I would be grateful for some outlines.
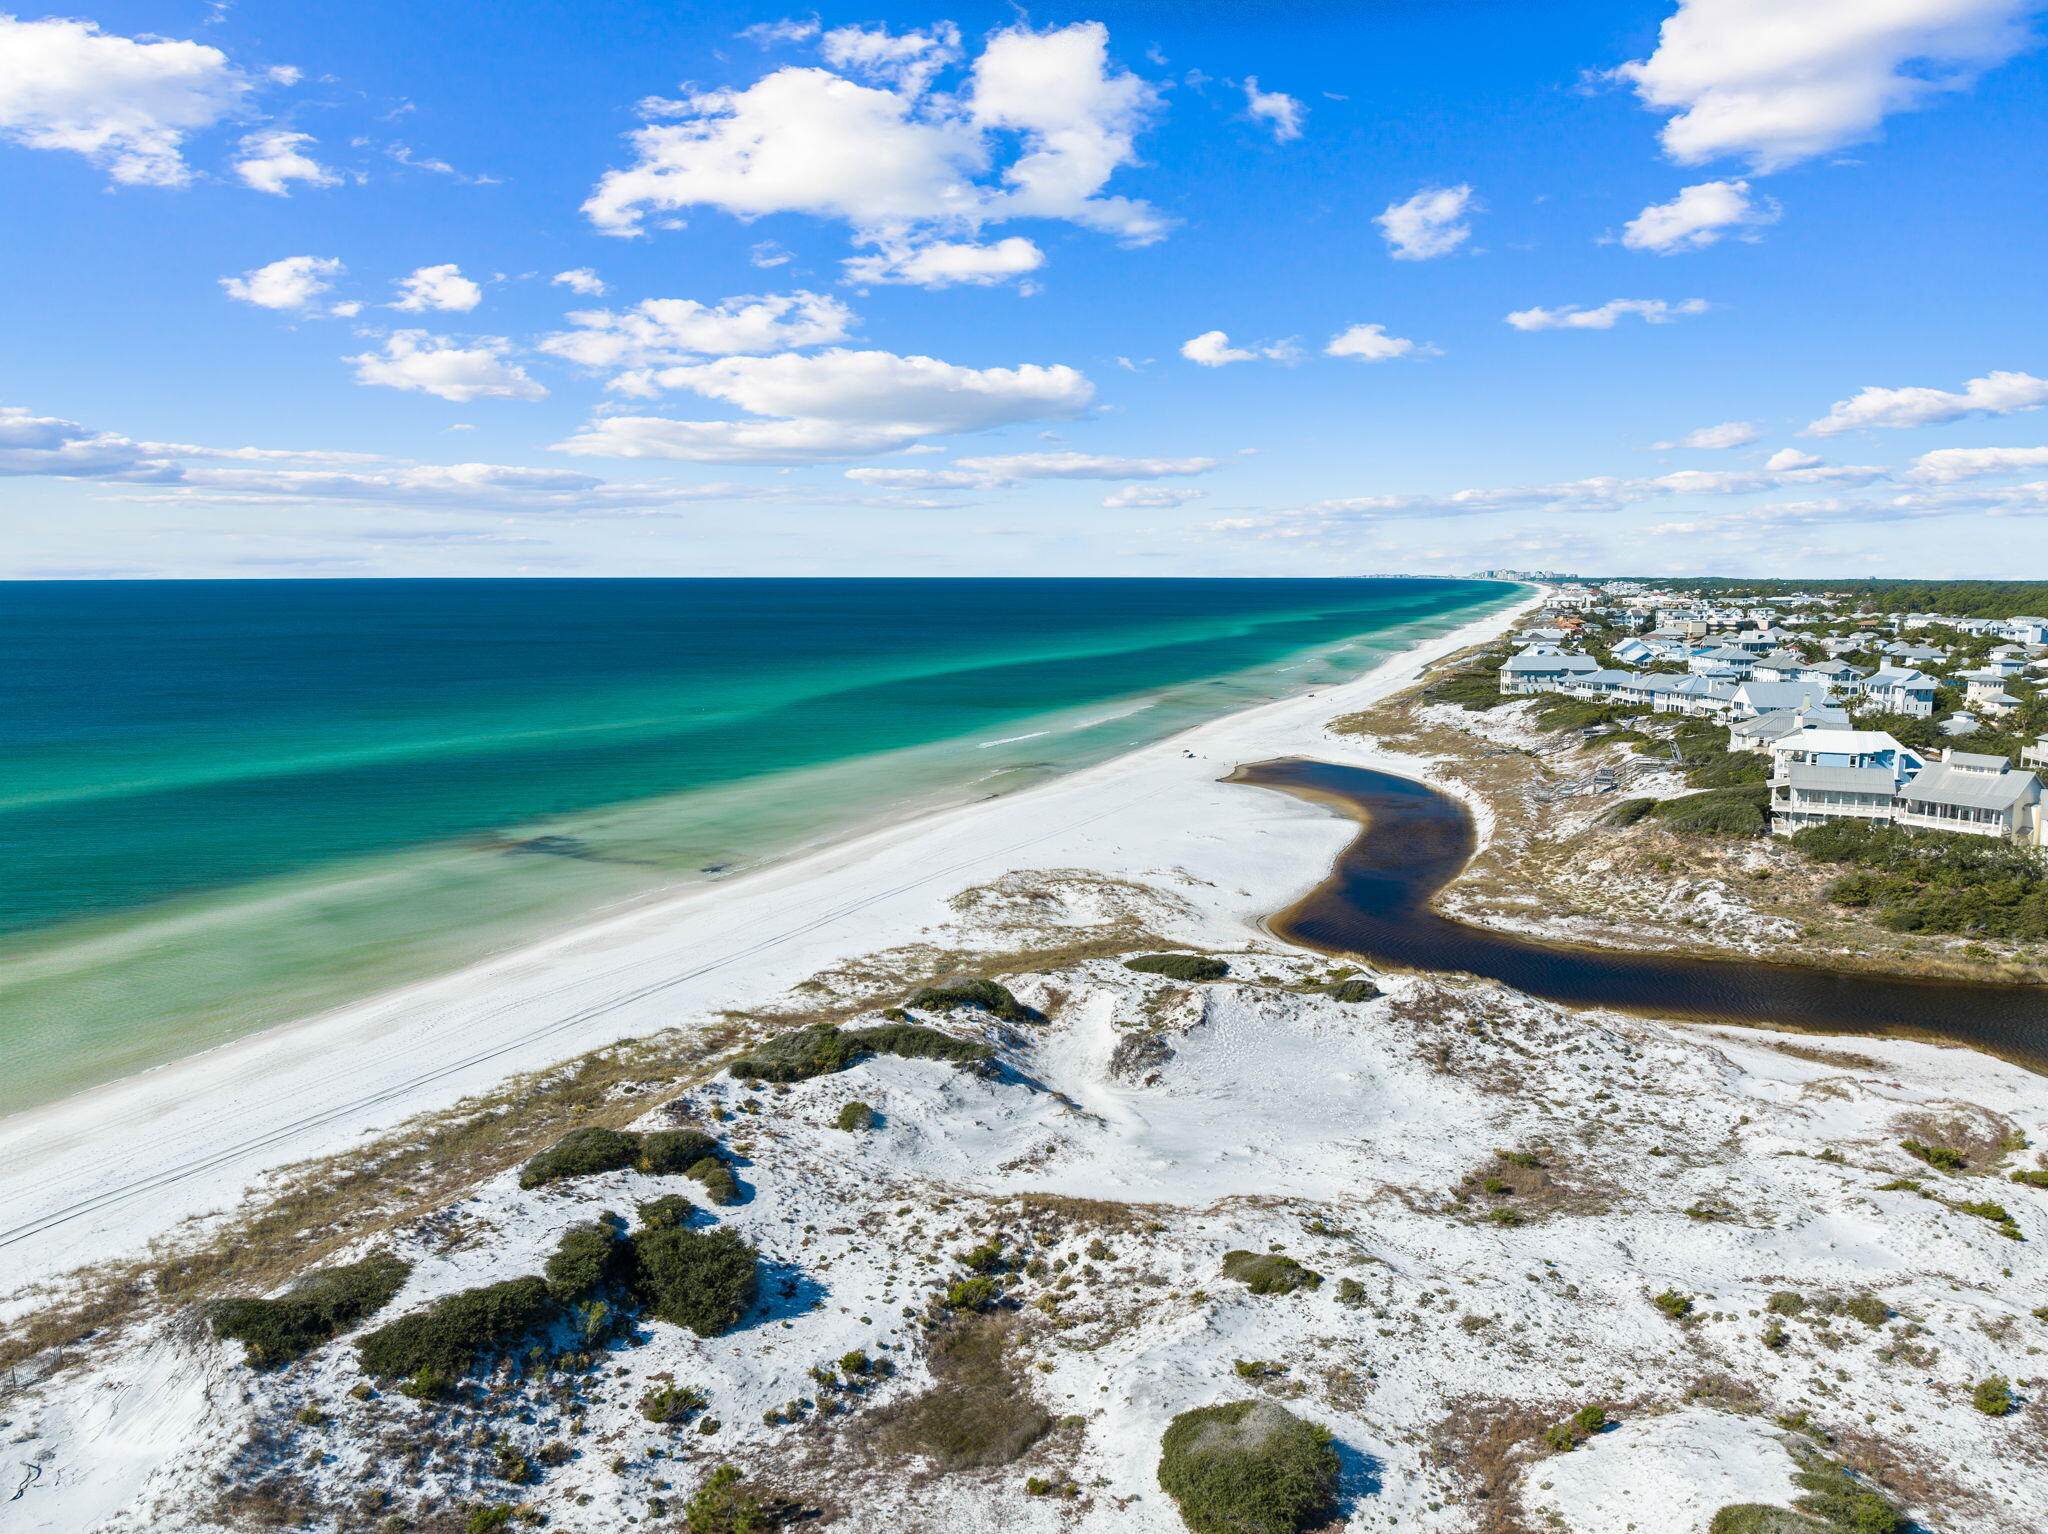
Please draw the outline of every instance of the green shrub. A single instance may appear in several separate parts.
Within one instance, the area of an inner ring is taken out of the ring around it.
[[[640,1154],[636,1164],[639,1170],[656,1175],[671,1175],[683,1173],[698,1161],[717,1152],[718,1144],[712,1136],[692,1128],[643,1133],[640,1137]]]
[[[592,1175],[632,1166],[642,1150],[638,1134],[592,1126],[571,1130],[557,1142],[533,1157],[521,1168],[520,1187],[530,1190],[552,1182]]]
[[[567,1305],[589,1298],[620,1276],[622,1260],[628,1254],[611,1219],[573,1225],[565,1233],[543,1268],[549,1294],[557,1301]]]
[[[844,1104],[836,1119],[836,1127],[843,1131],[856,1132],[871,1129],[877,1121],[875,1110],[864,1102],[854,1100]]]
[[[1803,1296],[1793,1291],[1776,1291],[1767,1300],[1765,1308],[1775,1315],[1797,1315],[1806,1308],[1807,1302]]]
[[[1737,1504],[1722,1508],[1715,1514],[1707,1534],[1834,1534],[1812,1520],[1783,1508],[1760,1504]]]
[[[2040,1188],[2048,1188],[2048,1170],[2034,1169],[2024,1169],[2011,1172],[2008,1179],[2013,1183]]]
[[[1971,1400],[1974,1408],[1985,1415],[1997,1417],[2006,1415],[2014,1408],[2015,1400],[2009,1381],[2004,1376],[1992,1375],[1978,1382],[1973,1389]]]
[[[470,1509],[464,1524],[464,1534],[496,1534],[511,1527],[515,1512],[512,1506],[503,1503]]]
[[[1230,973],[1228,962],[1211,956],[1179,953],[1159,953],[1139,956],[1125,961],[1125,968],[1132,971],[1156,974],[1187,982],[1207,982],[1222,979]]]
[[[1656,809],[1659,801],[1652,798],[1630,798],[1616,803],[1600,817],[1601,823],[1609,826],[1624,827],[1636,824]]]
[[[728,1068],[732,1077],[777,1082],[794,1082],[844,1070],[863,1058],[861,1048],[834,1026],[822,1024],[782,1033],[752,1048],[746,1055],[731,1062]]]
[[[1257,1253],[1235,1249],[1224,1255],[1222,1270],[1225,1277],[1245,1283],[1252,1294],[1290,1294],[1298,1289],[1319,1287],[1322,1277],[1290,1257],[1275,1253]]]
[[[724,1162],[713,1157],[706,1157],[689,1168],[687,1175],[701,1184],[708,1199],[718,1206],[729,1206],[740,1202],[741,1192],[737,1179],[732,1171]]]
[[[641,1228],[650,1230],[667,1228],[688,1224],[695,1214],[696,1206],[689,1200],[679,1195],[667,1194],[650,1201],[638,1204],[636,1210]]]
[[[1824,1523],[1824,1534],[1900,1534],[1907,1522],[1887,1498],[1855,1477],[1846,1467],[1825,1457],[1816,1450],[1794,1451],[1803,1468],[1791,1478],[1807,1494],[1795,1499],[1795,1507]]]
[[[767,1515],[758,1498],[742,1485],[740,1472],[729,1464],[715,1469],[704,1485],[684,1507],[684,1522],[689,1534],[752,1534],[766,1528]]]
[[[1882,1327],[1891,1317],[1893,1313],[1890,1307],[1877,1297],[1869,1294],[1860,1294],[1845,1302],[1844,1310],[1853,1318],[1872,1328]]]
[[[1001,1287],[994,1278],[983,1275],[957,1281],[949,1286],[945,1295],[945,1304],[956,1309],[982,1311],[990,1309],[1001,1297]]]
[[[1767,782],[1716,789],[1659,802],[1649,814],[1673,830],[1687,833],[1733,836],[1762,836],[1768,829],[1768,808],[1771,790]]]
[[[1967,1169],[1967,1159],[1963,1153],[1949,1146],[1936,1144],[1931,1145],[1912,1139],[1901,1141],[1901,1146],[1909,1154],[1938,1170],[1949,1172],[1958,1172]]]
[[[296,1281],[281,1297],[272,1300],[237,1298],[217,1301],[206,1312],[215,1336],[244,1343],[246,1364],[256,1368],[276,1367],[304,1355],[376,1313],[398,1293],[410,1272],[409,1265],[390,1255],[380,1253],[353,1264],[313,1272]]]
[[[1367,1290],[1361,1282],[1352,1278],[1346,1278],[1339,1281],[1337,1296],[1339,1302],[1349,1307],[1355,1307],[1365,1304],[1367,1297]]]
[[[1793,845],[1816,859],[1850,865],[1860,871],[1836,881],[1826,893],[1836,903],[1875,907],[1880,923],[1893,930],[1964,933],[2035,942],[2048,938],[2048,863],[2032,848],[1991,838],[1956,833],[1921,831],[1888,824],[1842,821],[1803,828],[1791,838]]]
[[[656,1388],[643,1395],[639,1404],[641,1414],[646,1420],[658,1424],[682,1423],[702,1410],[708,1403],[702,1394],[692,1389],[670,1385]]]
[[[959,1063],[969,1063],[988,1058],[993,1052],[989,1046],[973,1041],[963,1040],[934,1029],[910,1023],[893,1023],[855,1030],[847,1036],[866,1052],[892,1054],[900,1057],[944,1060]]]
[[[1163,1435],[1158,1475],[1161,1486],[1176,1502],[1184,1522],[1197,1534],[1296,1534],[1331,1510],[1341,1468],[1328,1431],[1308,1423],[1271,1401],[1243,1401],[1191,1410],[1175,1417]]]
[[[460,1375],[485,1356],[538,1330],[559,1313],[543,1278],[527,1276],[448,1295],[424,1311],[409,1314],[366,1335],[358,1345],[363,1369],[377,1377],[400,1377],[427,1374]]]
[[[993,1052],[988,1047],[912,1023],[898,1022],[845,1032],[830,1025],[818,1025],[778,1035],[730,1063],[728,1069],[735,1078],[793,1082],[842,1071],[879,1052],[907,1057],[939,1059],[963,1063],[984,1059]]]
[[[1021,1023],[1037,1021],[1038,1015],[1018,1001],[1007,988],[992,980],[977,977],[920,989],[905,1002],[906,1006],[923,1010],[941,1012],[961,1008],[981,1009],[1002,1021]]]
[[[1369,980],[1359,979],[1348,979],[1327,987],[1326,993],[1331,999],[1343,1003],[1364,1003],[1379,999],[1383,994],[1379,987]]]
[[[1694,1308],[1694,1303],[1692,1299],[1675,1291],[1668,1290],[1653,1297],[1652,1302],[1662,1313],[1673,1319],[1682,1319],[1691,1314]]]
[[[720,1335],[735,1325],[753,1302],[758,1282],[758,1253],[729,1227],[701,1233],[678,1227],[640,1231],[632,1238],[635,1260],[635,1286],[650,1313],[658,1319],[686,1327],[703,1337]]]
[[[1598,1405],[1590,1405],[1581,1409],[1571,1417],[1546,1430],[1543,1438],[1551,1447],[1560,1451],[1569,1451],[1607,1426],[1609,1419],[1605,1409]]]

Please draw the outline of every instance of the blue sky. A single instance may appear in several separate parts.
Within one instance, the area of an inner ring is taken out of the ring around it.
[[[2048,63],[2024,0],[1705,0],[1569,3],[954,6],[810,12],[604,0],[463,9],[227,1],[117,4],[0,20],[0,193],[17,213],[0,256],[0,502],[5,576],[760,574],[1306,574],[1538,565],[1599,572],[2048,575],[2042,259]]]

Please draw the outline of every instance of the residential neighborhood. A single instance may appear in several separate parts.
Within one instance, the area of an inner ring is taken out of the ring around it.
[[[2010,730],[2048,680],[2048,617],[1955,617],[1930,611],[1874,615],[1847,594],[1815,591],[1715,604],[1640,582],[1565,582],[1551,589],[1541,609],[1520,629],[1496,676],[1503,697],[1557,695],[1625,714],[1678,714],[1727,726],[1727,751],[1769,755],[1769,830],[1782,836],[1819,823],[1857,819],[2048,846],[2040,770],[2048,770],[2048,735],[2016,740]]]

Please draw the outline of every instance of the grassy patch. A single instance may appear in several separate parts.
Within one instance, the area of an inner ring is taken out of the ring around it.
[[[843,1071],[878,1053],[967,1063],[987,1058],[993,1052],[987,1045],[960,1039],[935,1029],[905,1022],[844,1031],[831,1024],[818,1024],[780,1034],[752,1048],[729,1064],[730,1075],[742,1080],[793,1082]]]
[[[922,1456],[943,1472],[1008,1464],[1020,1457],[1050,1429],[1053,1419],[1033,1400],[1011,1356],[1012,1322],[1001,1314],[961,1314],[930,1337],[928,1362],[935,1383],[924,1393],[875,1414],[872,1430],[880,1447],[892,1454]]]
[[[991,979],[976,977],[918,989],[904,1004],[909,1007],[940,1012],[961,1008],[981,1010],[1001,1020],[1016,1023],[1038,1022],[1038,1014],[1021,1003],[1006,987]]]

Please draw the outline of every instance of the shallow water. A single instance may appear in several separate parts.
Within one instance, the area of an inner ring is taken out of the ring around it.
[[[1462,803],[1415,780],[1373,770],[1290,758],[1241,768],[1232,780],[1293,793],[1337,807],[1365,824],[1324,883],[1268,925],[1289,942],[1402,970],[1467,973],[1499,981],[1542,1000],[1664,1017],[1774,1027],[1830,1034],[1924,1038],[1965,1044],[2048,1074],[2048,987],[1924,980],[1739,960],[1711,960],[1576,947],[1498,932],[1450,919],[1429,908],[1434,895],[1461,872],[1476,847],[1471,818]]]
[[[0,1111],[17,1108],[489,955],[600,913],[918,810],[1012,791],[1262,699],[1355,677],[1406,645],[1466,623],[1516,594],[1497,582],[1353,580],[654,580],[0,583]]]

